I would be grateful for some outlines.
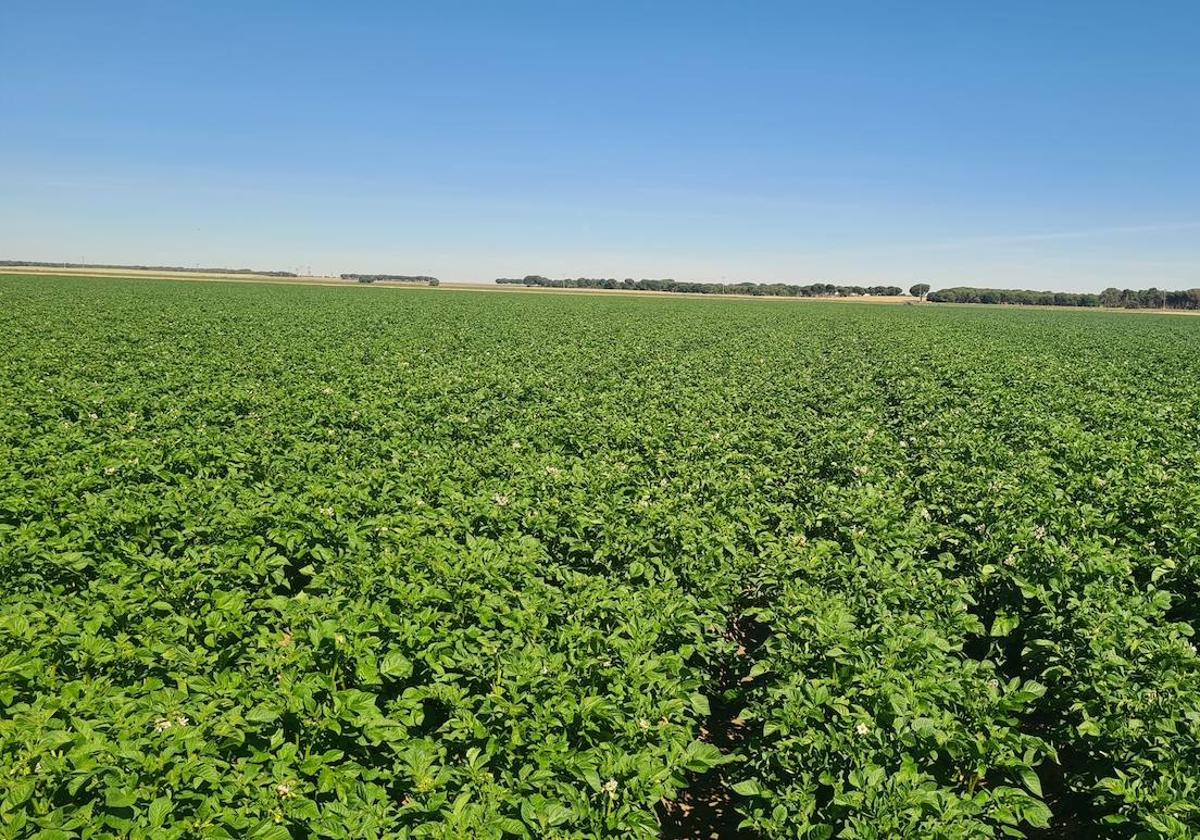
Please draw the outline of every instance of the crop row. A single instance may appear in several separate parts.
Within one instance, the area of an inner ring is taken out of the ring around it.
[[[0,291],[0,837],[656,837],[670,829],[670,801],[717,772],[752,834],[765,837],[1022,836],[1087,827],[1102,836],[1188,836],[1200,829],[1200,661],[1192,644],[1200,553],[1200,322],[1081,313],[1016,313],[718,301],[640,300],[7,277]],[[742,739],[719,749],[711,729],[716,708],[733,707]],[[756,625],[764,642],[750,649],[731,627]]]

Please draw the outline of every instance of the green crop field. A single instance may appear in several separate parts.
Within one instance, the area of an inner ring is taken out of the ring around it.
[[[1191,837],[1200,833],[1200,461],[1200,319],[1080,312],[259,285],[12,276],[0,278],[0,838],[249,838],[936,837]]]

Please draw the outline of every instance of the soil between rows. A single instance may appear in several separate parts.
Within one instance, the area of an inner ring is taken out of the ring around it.
[[[756,840],[758,834],[738,826],[742,819],[737,809],[740,796],[732,790],[739,767],[739,762],[732,762],[692,776],[689,786],[674,800],[662,800],[657,810],[664,840]],[[749,675],[755,661],[755,654],[770,634],[769,626],[739,614],[730,621],[729,635],[738,645],[735,653],[715,675],[708,696],[710,713],[701,729],[700,740],[713,744],[726,755],[737,754],[749,737],[749,727],[737,716],[744,707],[745,693],[754,681]]]

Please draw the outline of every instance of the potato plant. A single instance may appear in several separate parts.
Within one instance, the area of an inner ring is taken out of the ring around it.
[[[563,838],[672,836],[672,801],[716,777],[754,838],[801,837],[1191,837],[1200,831],[1200,663],[1193,634],[1200,613],[1200,321],[1185,317],[719,300],[681,300],[11,276],[0,278],[0,838]]]

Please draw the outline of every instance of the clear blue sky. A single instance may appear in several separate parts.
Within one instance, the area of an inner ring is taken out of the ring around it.
[[[700,2],[146,3],[8,0],[0,5],[0,258],[78,259],[433,274],[452,281],[540,273],[556,276],[670,276],[678,279],[963,284],[1082,290],[1107,286],[1200,287],[1200,2]]]

